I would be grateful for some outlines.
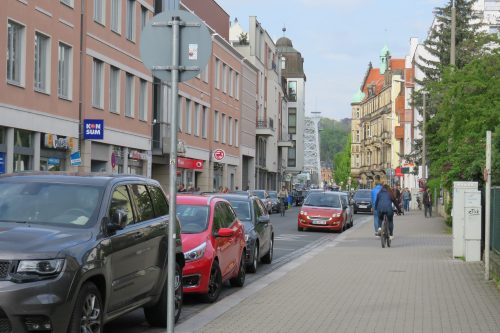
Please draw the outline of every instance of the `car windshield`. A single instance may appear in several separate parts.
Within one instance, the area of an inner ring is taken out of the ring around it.
[[[354,195],[354,198],[357,199],[371,199],[371,191],[369,190],[365,190],[361,191],[357,191]]]
[[[102,192],[102,188],[94,186],[71,184],[36,182],[7,182],[0,185],[0,222],[34,223],[39,224],[56,224],[70,226],[85,226],[89,224],[98,209]]]
[[[341,208],[340,197],[339,195],[331,194],[320,192],[316,193],[312,192],[307,197],[304,203],[304,206],[328,207],[331,208]]]
[[[275,191],[272,191],[268,192],[268,193],[270,197],[271,198],[272,198],[276,199],[277,197],[277,192]]]
[[[263,199],[265,198],[264,191],[253,191],[253,195],[257,196],[258,198]]]
[[[207,229],[208,224],[209,208],[208,206],[194,205],[184,204],[180,204],[176,206],[177,211],[176,214],[180,222],[181,226],[181,232],[185,234],[192,234],[199,233]]]
[[[242,221],[251,221],[252,219],[250,207],[250,202],[248,201],[236,200],[231,199],[229,201],[232,207],[236,213],[239,220]]]

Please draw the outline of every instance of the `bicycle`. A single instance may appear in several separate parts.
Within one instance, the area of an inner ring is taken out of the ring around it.
[[[384,214],[384,218],[382,224],[381,230],[381,234],[380,236],[382,248],[385,248],[386,243],[388,248],[391,246],[391,242],[389,230],[389,224],[387,218],[387,214]]]

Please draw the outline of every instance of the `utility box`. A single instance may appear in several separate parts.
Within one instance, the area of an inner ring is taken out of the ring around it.
[[[478,182],[453,182],[453,204],[452,213],[453,223],[452,227],[453,235],[453,257],[464,257],[465,255],[465,192],[477,192],[478,188]]]
[[[464,231],[465,243],[465,261],[481,261],[481,191],[475,191],[473,192],[465,192],[464,197],[464,217],[465,227]]]

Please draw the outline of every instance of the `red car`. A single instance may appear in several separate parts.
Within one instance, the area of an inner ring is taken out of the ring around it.
[[[190,195],[177,195],[176,213],[181,224],[181,235],[185,260],[185,265],[183,269],[183,292],[201,294],[204,300],[211,303],[217,300],[221,291],[223,283],[229,279],[231,285],[239,287],[243,286],[245,279],[245,237],[243,224],[239,221],[234,211],[227,200],[212,196]]]
[[[298,230],[301,231],[305,229],[312,229],[338,231],[341,232],[346,229],[348,223],[346,209],[347,211],[347,206],[343,204],[339,192],[323,191],[315,191],[309,193],[304,202],[298,215]]]

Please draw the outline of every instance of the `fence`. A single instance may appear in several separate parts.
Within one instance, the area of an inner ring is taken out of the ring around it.
[[[500,187],[492,187],[491,192],[491,221],[490,219],[491,227],[491,247],[496,253],[500,255]]]

